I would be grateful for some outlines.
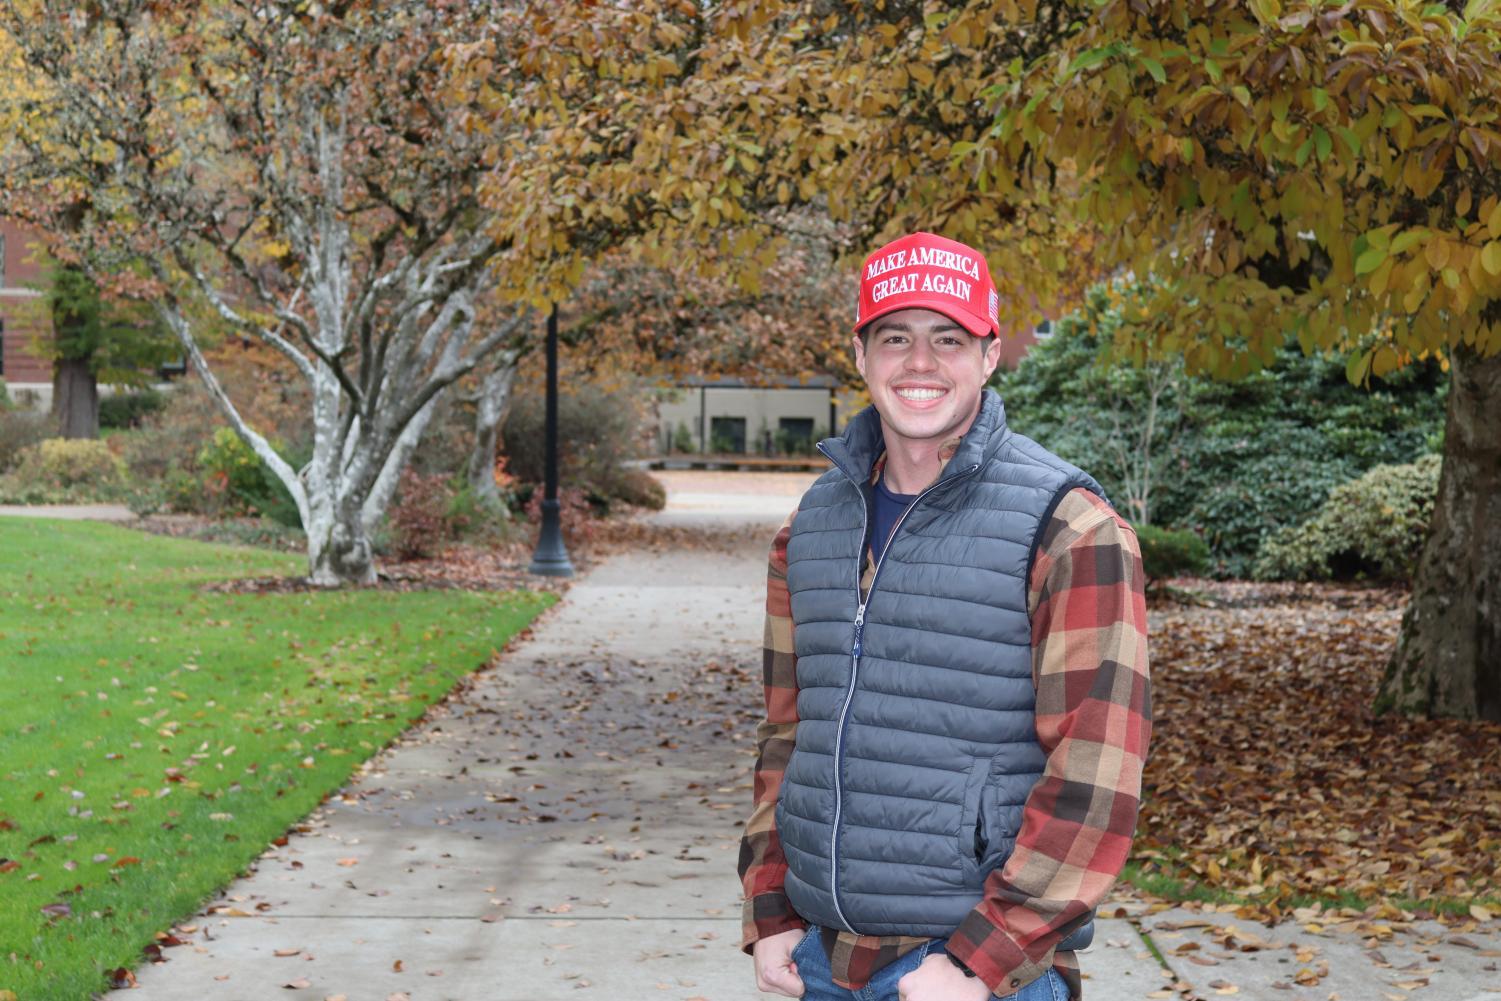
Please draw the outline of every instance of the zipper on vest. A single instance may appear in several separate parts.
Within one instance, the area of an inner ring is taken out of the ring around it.
[[[880,571],[891,548],[891,544],[910,512],[925,498],[940,487],[979,470],[979,464],[975,464],[952,476],[938,481],[919,493],[897,519],[873,571],[871,587],[863,599],[859,597],[860,586],[858,560],[855,586],[857,597],[857,611],[854,623],[851,674],[844,700],[837,720],[834,775],[835,808],[831,834],[830,864],[831,870],[831,897],[836,914],[846,930],[855,931],[843,912],[839,902],[838,878],[839,834],[842,818],[842,770],[843,742],[848,721],[848,712],[856,690],[866,609],[875,591]],[[862,508],[861,557],[867,544],[866,535],[869,529],[869,512],[862,493]]]

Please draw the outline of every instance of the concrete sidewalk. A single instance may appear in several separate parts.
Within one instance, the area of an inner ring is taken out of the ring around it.
[[[122,504],[50,504],[46,505],[0,505],[0,517],[18,517],[51,518],[66,520],[133,521],[138,517]]]
[[[347,999],[351,1001],[557,1001],[586,998],[743,1001],[757,999],[749,960],[739,953],[738,838],[750,798],[754,727],[759,711],[759,636],[766,540],[796,500],[775,480],[760,499],[718,503],[724,480],[671,482],[666,524],[755,521],[768,537],[754,546],[620,555],[596,566],[538,626],[530,639],[432,713],[430,720],[373,761],[337,796],[181,932],[189,945],[164,950],[165,964],[142,966],[132,1001]],[[1444,933],[1405,945],[1382,943],[1383,969],[1355,933],[1311,938],[1254,927],[1268,947],[1245,953],[1219,929],[1233,918],[1175,910],[1131,920],[1105,917],[1085,962],[1088,1001],[1123,1001],[1190,994],[1295,1001],[1422,999],[1398,984],[1427,980],[1433,998],[1495,1000],[1497,935],[1473,932],[1458,946]],[[1137,929],[1149,928],[1174,969],[1159,965]],[[1298,982],[1302,966],[1331,968],[1313,987]]]

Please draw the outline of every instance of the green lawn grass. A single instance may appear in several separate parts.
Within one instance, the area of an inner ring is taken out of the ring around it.
[[[199,586],[213,579],[302,572],[305,561],[272,552],[153,537],[107,525],[0,517],[0,998],[9,989],[22,1001],[86,998],[105,987],[108,970],[136,965],[154,934],[187,915],[244,869],[267,845],[344,782],[354,768],[411,723],[554,600],[544,594],[374,591],[249,595],[202,593]]]

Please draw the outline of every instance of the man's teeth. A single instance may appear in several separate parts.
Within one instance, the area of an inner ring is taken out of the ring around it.
[[[923,401],[936,399],[944,395],[945,391],[940,389],[924,389],[909,388],[897,390],[897,395],[904,399],[916,401]]]

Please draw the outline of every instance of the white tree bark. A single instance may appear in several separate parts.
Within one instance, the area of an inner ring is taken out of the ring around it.
[[[516,372],[518,352],[501,352],[483,378],[476,401],[475,438],[466,473],[470,488],[479,503],[497,514],[508,512],[495,480],[495,465],[500,425],[508,405]]]

